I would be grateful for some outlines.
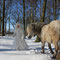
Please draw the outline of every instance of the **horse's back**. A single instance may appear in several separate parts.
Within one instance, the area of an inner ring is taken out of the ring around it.
[[[58,20],[54,20],[56,21],[52,21],[49,25],[49,29],[50,28],[52,33],[54,33],[54,34],[59,36],[59,40],[60,38],[60,21]]]

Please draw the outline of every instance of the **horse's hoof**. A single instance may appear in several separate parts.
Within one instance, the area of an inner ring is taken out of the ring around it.
[[[43,54],[44,54],[44,51],[40,52]]]
[[[56,59],[56,56],[53,56],[50,58],[55,59]]]

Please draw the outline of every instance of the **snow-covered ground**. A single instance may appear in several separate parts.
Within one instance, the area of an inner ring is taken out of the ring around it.
[[[42,43],[41,42],[37,43],[34,42],[36,38],[37,37],[30,38],[32,39],[26,39],[28,38],[25,39],[27,44],[28,44],[29,48],[29,50],[21,51],[17,51],[14,49],[12,49],[13,43],[15,39],[14,37],[10,36],[2,36],[4,37],[0,36],[0,60],[51,60],[50,56],[52,56],[50,53],[47,42],[45,45],[45,53],[47,54],[41,54],[41,47]],[[54,47],[53,44],[52,46]]]

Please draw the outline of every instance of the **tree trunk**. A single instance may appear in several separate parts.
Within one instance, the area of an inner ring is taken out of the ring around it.
[[[0,19],[0,34],[1,32],[1,17]]]
[[[23,20],[24,32],[24,39],[25,37],[25,0],[23,0]]]
[[[37,2],[36,4],[37,0],[35,0],[34,5],[34,23],[36,20],[36,12]]]
[[[41,11],[42,11],[41,6],[41,0],[40,1],[40,10],[39,8],[40,12],[40,21],[41,19],[41,14],[42,16]]]
[[[57,9],[56,11],[57,5],[56,7],[57,1],[55,0],[53,2],[53,10],[54,16],[54,20],[56,20],[56,15],[57,17],[56,13]]]
[[[3,0],[3,13],[2,24],[2,36],[4,36],[4,21],[5,9],[5,0]]]
[[[44,0],[43,5],[42,15],[42,19],[39,21],[44,22],[45,18],[45,14],[46,10],[47,0]]]
[[[9,34],[10,32],[10,13],[9,15]]]
[[[5,23],[5,35],[6,33],[6,21]]]
[[[32,13],[32,6],[31,9],[31,19],[30,17],[31,23],[33,22],[32,17],[33,16]]]
[[[18,17],[16,22],[19,22],[19,17],[18,6],[17,7],[18,3],[16,3],[17,13],[17,15]]]
[[[47,5],[48,11],[47,9],[48,14],[47,12],[48,16],[47,18],[49,19],[47,19],[47,23],[50,23],[51,19],[50,16],[51,18],[51,7],[50,9],[51,4],[50,0],[48,2],[48,7]]]
[[[32,0],[30,0],[30,5],[31,9],[30,13],[31,11],[30,15],[31,13],[30,18],[30,22],[33,23],[34,22],[33,17],[32,5]]]

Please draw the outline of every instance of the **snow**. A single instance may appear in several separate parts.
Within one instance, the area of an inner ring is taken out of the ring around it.
[[[37,37],[30,38],[32,39],[28,39],[26,38],[25,40],[29,47],[29,50],[16,51],[15,49],[11,49],[13,45],[13,43],[15,39],[14,37],[10,36],[0,36],[0,60],[29,60],[27,59],[32,60],[51,60],[50,56],[52,56],[50,53],[46,42],[45,46],[47,47],[45,47],[46,53],[48,51],[49,54],[45,53],[47,54],[42,54],[41,51],[41,47],[42,43],[41,42],[37,43],[34,42],[36,38]],[[47,49],[48,49],[48,50],[47,50]]]
[[[44,55],[2,55],[0,56],[1,57],[0,60],[28,60],[29,59],[29,60],[44,60],[45,59],[45,60],[50,60],[50,58],[48,56],[45,55],[45,56]],[[40,56],[43,56],[43,57],[40,57]],[[3,59],[3,57],[5,58]],[[44,57],[44,58],[43,58]]]

